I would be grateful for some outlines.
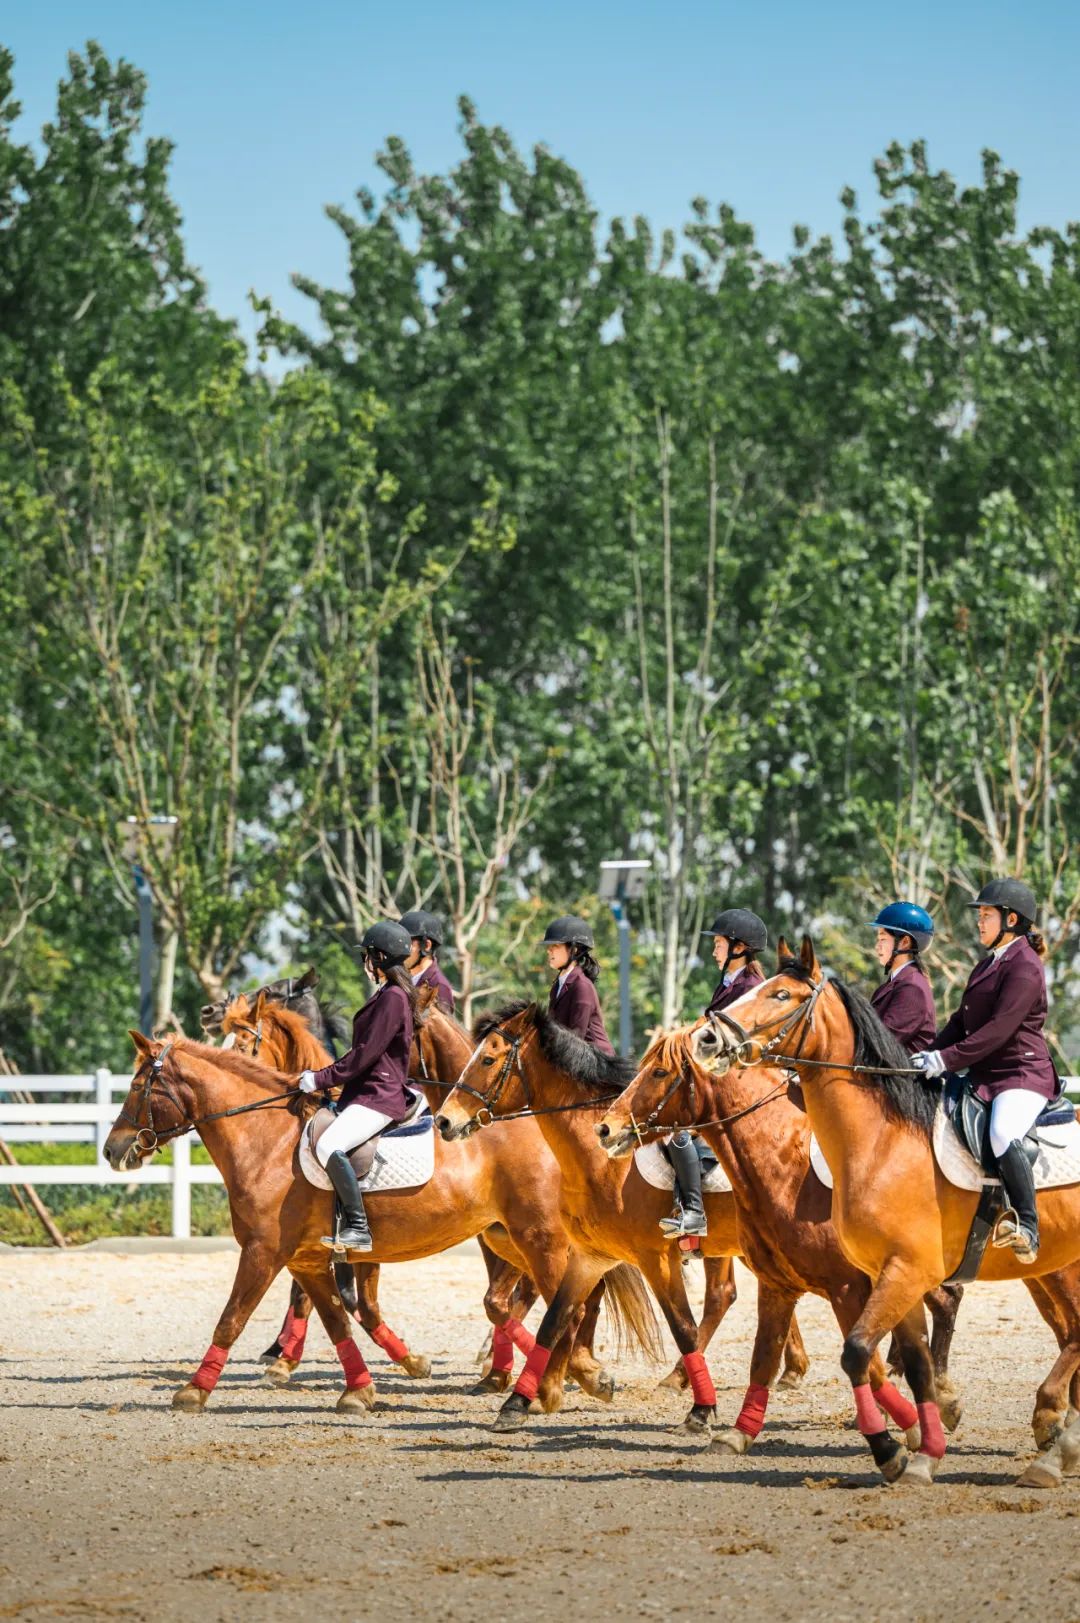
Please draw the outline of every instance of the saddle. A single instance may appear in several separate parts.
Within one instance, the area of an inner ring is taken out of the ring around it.
[[[942,1100],[945,1111],[957,1136],[987,1177],[998,1180],[997,1162],[990,1147],[989,1129],[991,1105],[978,1098],[965,1084],[964,1079],[951,1074],[945,1079]],[[1076,1118],[1075,1107],[1067,1100],[1060,1097],[1048,1101],[1023,1141],[1023,1147],[1032,1165],[1038,1160],[1042,1130],[1074,1122]]]
[[[416,1089],[408,1088],[409,1105],[401,1121],[352,1150],[348,1157],[364,1193],[376,1188],[413,1187],[431,1178],[434,1162],[434,1120],[424,1095]],[[300,1167],[308,1181],[321,1188],[333,1187],[314,1154],[314,1147],[335,1118],[336,1110],[323,1106],[312,1118],[300,1141]]]

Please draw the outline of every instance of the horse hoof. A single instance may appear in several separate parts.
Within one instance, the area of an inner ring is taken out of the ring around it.
[[[208,1391],[189,1383],[175,1391],[172,1400],[172,1408],[180,1411],[193,1413],[200,1412],[205,1409],[209,1395]]]
[[[430,1358],[425,1355],[409,1354],[399,1365],[404,1374],[411,1378],[418,1379],[425,1379],[430,1376],[432,1367]]]
[[[669,1434],[676,1435],[692,1435],[699,1436],[709,1433],[715,1413],[714,1409],[700,1405],[694,1405],[683,1421],[676,1425],[668,1428]]]
[[[904,1433],[904,1439],[909,1452],[914,1455],[919,1448],[921,1441],[921,1428],[917,1424],[906,1429]]]
[[[480,1379],[470,1390],[471,1394],[498,1393],[507,1391],[511,1386],[513,1379],[512,1371],[492,1370]]]
[[[1052,1489],[1060,1486],[1063,1474],[1060,1460],[1056,1452],[1052,1452],[1046,1456],[1032,1461],[1017,1479],[1015,1487],[1043,1489]]]
[[[280,1387],[287,1385],[298,1363],[283,1358],[279,1358],[267,1366],[264,1378],[271,1386]]]
[[[344,1389],[340,1394],[335,1407],[339,1412],[353,1412],[374,1410],[376,1403],[376,1393],[373,1381],[362,1386]]]
[[[801,1386],[805,1376],[805,1371],[794,1369],[786,1369],[776,1383],[777,1389],[792,1390]]]
[[[754,1439],[744,1432],[734,1427],[712,1438],[709,1451],[726,1455],[739,1456],[743,1455],[749,1451]]]
[[[962,1401],[958,1396],[939,1403],[939,1413],[943,1428],[951,1434],[956,1431],[962,1417],[964,1406]]]
[[[678,1392],[686,1391],[689,1386],[689,1379],[680,1363],[671,1372],[658,1382],[657,1390],[672,1390]]]
[[[1033,1424],[1033,1434],[1037,1449],[1041,1452],[1047,1452],[1059,1442],[1064,1432],[1064,1416],[1060,1415],[1041,1415]]]
[[[526,1425],[529,1409],[524,1400],[517,1400],[512,1396],[501,1408],[492,1426],[493,1431],[501,1433],[516,1432]]]
[[[901,1485],[918,1486],[924,1487],[932,1485],[940,1461],[922,1452],[908,1455],[906,1465],[899,1480]]]
[[[616,1389],[616,1381],[614,1375],[604,1369],[599,1375],[594,1387],[590,1392],[590,1395],[601,1401],[609,1403],[614,1400]]]
[[[897,1452],[880,1467],[881,1474],[885,1482],[891,1484],[897,1482],[904,1473],[910,1457],[904,1447],[898,1447]]]

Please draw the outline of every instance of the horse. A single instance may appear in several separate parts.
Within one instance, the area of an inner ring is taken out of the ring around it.
[[[308,1183],[298,1170],[300,1132],[311,1107],[289,1077],[240,1054],[179,1037],[167,1044],[130,1032],[138,1056],[131,1086],[103,1149],[115,1170],[130,1172],[145,1164],[158,1147],[196,1128],[226,1184],[234,1233],[242,1246],[235,1279],[211,1345],[194,1376],[172,1398],[176,1409],[203,1410],[236,1340],[274,1278],[286,1266],[312,1298],[345,1372],[346,1385],[337,1406],[346,1411],[374,1406],[372,1382],[333,1286],[321,1237],[333,1226],[333,1195]],[[375,1242],[373,1262],[407,1261],[434,1254],[486,1230],[499,1256],[536,1280],[547,1300],[555,1294],[570,1250],[548,1166],[537,1166],[528,1141],[499,1133],[492,1143],[446,1147],[437,1140],[434,1173],[425,1185],[366,1196]],[[607,1308],[618,1329],[652,1347],[656,1324],[640,1276],[628,1267],[608,1280]],[[538,1394],[541,1404],[557,1408],[568,1359],[570,1372],[583,1390],[609,1395],[594,1359],[574,1346],[575,1322],[564,1337],[549,1380]]]
[[[275,990],[276,983],[252,995],[238,994],[221,1011],[216,1027],[224,1037],[233,1036],[235,1049],[289,1075],[330,1064],[331,1056],[309,1029],[308,1019]],[[492,1367],[477,1384],[477,1391],[504,1391],[512,1379],[513,1335],[538,1295],[535,1285],[494,1253],[478,1235],[489,1281],[484,1305],[497,1335]],[[379,1264],[358,1262],[354,1267],[357,1306],[352,1313],[367,1333],[409,1377],[426,1378],[432,1369],[428,1357],[410,1353],[405,1343],[385,1323],[378,1300]],[[413,1069],[424,1073],[413,1080],[427,1092],[442,1094],[430,1079],[441,1074],[457,1074],[470,1049],[466,1038],[459,1041],[445,1023],[418,1024],[413,1046]],[[275,1385],[285,1385],[301,1362],[313,1302],[294,1280],[285,1319],[276,1341],[262,1358],[268,1363],[267,1378]],[[424,987],[417,994],[418,1022],[435,999],[435,988]],[[591,1338],[579,1330],[578,1342],[591,1350]]]
[[[693,1039],[694,1061],[708,1072],[727,1073],[733,1067],[797,1065],[810,1124],[834,1177],[832,1220],[845,1255],[872,1281],[869,1296],[844,1340],[841,1366],[851,1382],[860,1427],[884,1480],[906,1479],[929,1485],[945,1452],[933,1364],[926,1347],[923,1296],[956,1270],[964,1253],[980,1196],[950,1184],[937,1166],[931,1141],[940,1092],[917,1071],[860,994],[821,968],[810,936],[805,936],[797,959],[782,942],[778,973],[728,1007],[718,1021],[704,1024]],[[994,1281],[1019,1280],[1036,1284],[1036,1301],[1059,1337],[1060,1355],[1037,1393],[1033,1425],[1050,1446],[1022,1472],[1018,1485],[1051,1487],[1080,1465],[1080,1419],[1069,1420],[1069,1390],[1080,1367],[1080,1183],[1038,1191],[1041,1243],[1036,1264],[1022,1265],[1011,1250],[990,1248],[984,1254],[977,1278]],[[923,1434],[918,1454],[909,1455],[887,1432],[866,1383],[871,1357],[883,1336],[895,1325]]]
[[[670,1208],[670,1196],[644,1181],[635,1163],[621,1164],[609,1160],[592,1130],[597,1110],[606,1108],[631,1079],[633,1065],[592,1047],[562,1026],[538,1003],[516,1002],[480,1019],[473,1033],[478,1045],[456,1086],[439,1109],[435,1122],[446,1142],[471,1141],[477,1130],[533,1113],[562,1170],[562,1210],[574,1244],[566,1271],[540,1326],[523,1375],[501,1408],[495,1430],[510,1431],[524,1426],[537,1381],[543,1377],[548,1354],[599,1279],[622,1260],[638,1267],[655,1294],[681,1355],[694,1400],[681,1429],[696,1433],[708,1430],[717,1400],[704,1358],[705,1339],[692,1316],[686,1294],[679,1249],[658,1227]],[[710,1231],[702,1243],[704,1254],[729,1258],[740,1252],[731,1195],[706,1195]],[[800,1340],[792,1352],[806,1366]]]
[[[312,966],[299,977],[283,977],[264,984],[249,996],[254,1001],[262,994],[269,1001],[282,1005],[301,1017],[318,1042],[336,1059],[339,1049],[347,1048],[351,1033],[349,1023],[340,1010],[318,998],[315,992],[318,981],[317,971]],[[228,990],[216,1003],[204,1005],[200,1012],[200,1026],[209,1038],[222,1035],[225,1011],[240,994]]]
[[[740,1072],[719,1098],[710,1077],[695,1063],[691,1044],[702,1020],[656,1037],[633,1080],[594,1128],[601,1147],[615,1161],[629,1157],[648,1136],[685,1127],[697,1129],[714,1150],[732,1186],[740,1251],[759,1280],[758,1321],[747,1392],[735,1427],[712,1440],[713,1449],[742,1455],[752,1446],[762,1427],[787,1328],[798,1299],[808,1291],[828,1299],[843,1333],[850,1331],[869,1295],[870,1281],[844,1255],[831,1220],[831,1193],[810,1165],[810,1132],[796,1081],[790,1072],[760,1067]],[[927,1298],[935,1319],[934,1357],[940,1398],[948,1395],[947,1425],[954,1429],[962,1407],[946,1372],[959,1297],[945,1287]],[[877,1402],[915,1444],[918,1440],[918,1413],[887,1379],[877,1354],[870,1365],[870,1381]]]

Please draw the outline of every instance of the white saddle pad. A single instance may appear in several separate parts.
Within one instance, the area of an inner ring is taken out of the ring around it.
[[[1049,1188],[1080,1182],[1080,1123],[1074,1120],[1040,1130],[1039,1138],[1040,1150],[1034,1168],[1036,1188]],[[939,1104],[933,1128],[933,1149],[939,1167],[945,1177],[956,1187],[977,1192],[986,1184],[998,1184],[1000,1179],[987,1177],[960,1139],[948,1120],[943,1107]]]
[[[663,1152],[659,1143],[654,1142],[636,1149],[634,1158],[637,1169],[644,1181],[654,1187],[669,1190],[674,1188],[675,1181],[673,1169]],[[707,1194],[731,1192],[732,1186],[721,1166],[717,1165],[704,1175],[702,1183],[703,1193]]]
[[[833,1186],[833,1176],[819,1144],[815,1136],[811,1134],[810,1147],[810,1161],[812,1169],[825,1187],[831,1190]]]
[[[400,1135],[383,1135],[378,1144],[373,1164],[367,1176],[358,1182],[361,1192],[367,1194],[421,1186],[430,1180],[434,1172],[435,1140],[433,1119],[429,1116],[421,1130],[408,1130]],[[302,1133],[299,1148],[300,1167],[307,1181],[317,1188],[328,1190],[334,1187],[311,1147],[309,1122]]]

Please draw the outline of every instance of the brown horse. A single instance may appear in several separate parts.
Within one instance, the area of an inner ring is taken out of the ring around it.
[[[246,1056],[180,1038],[165,1044],[131,1033],[139,1060],[129,1093],[103,1149],[115,1169],[133,1171],[175,1135],[197,1128],[227,1187],[234,1232],[242,1247],[236,1279],[207,1354],[195,1376],[173,1397],[176,1408],[201,1409],[217,1381],[229,1351],[275,1276],[286,1266],[311,1297],[345,1370],[347,1384],[338,1407],[372,1406],[371,1378],[350,1333],[349,1320],[336,1298],[321,1237],[332,1224],[332,1195],[309,1184],[298,1170],[297,1154],[304,1108],[290,1077],[271,1070]],[[564,1272],[569,1246],[548,1167],[537,1167],[529,1146],[500,1131],[493,1143],[445,1147],[437,1143],[433,1177],[422,1186],[369,1195],[367,1201],[376,1242],[372,1262],[408,1261],[433,1254],[487,1230],[503,1260],[535,1278],[549,1300]],[[630,1268],[609,1280],[608,1309],[617,1324],[651,1346],[654,1320],[641,1280]],[[574,1323],[560,1347],[560,1358],[539,1398],[545,1406],[558,1407],[565,1365],[582,1388],[610,1395],[595,1359],[573,1346]]]
[[[562,1210],[574,1246],[564,1276],[540,1326],[525,1371],[501,1410],[496,1430],[514,1430],[524,1424],[535,1385],[545,1371],[547,1350],[555,1345],[599,1279],[622,1260],[639,1267],[658,1300],[683,1359],[693,1392],[693,1405],[683,1426],[692,1431],[707,1430],[715,1409],[715,1393],[704,1362],[702,1337],[689,1308],[678,1247],[658,1227],[670,1208],[670,1195],[644,1181],[634,1163],[613,1163],[600,1146],[593,1130],[597,1115],[629,1081],[630,1069],[625,1062],[601,1053],[564,1028],[538,1005],[517,1003],[484,1018],[476,1026],[477,1047],[454,1090],[439,1109],[436,1122],[447,1143],[468,1139],[483,1125],[493,1126],[521,1113],[533,1113],[562,1170]],[[706,1195],[710,1231],[702,1246],[706,1255],[731,1257],[739,1251],[731,1194]],[[798,1342],[795,1351],[805,1369],[805,1354]]]
[[[722,1022],[705,1024],[694,1037],[694,1059],[706,1070],[726,1073],[733,1067],[798,1062],[809,1120],[834,1177],[832,1217],[847,1258],[873,1281],[869,1297],[844,1342],[842,1366],[853,1387],[860,1427],[884,1477],[930,1482],[946,1447],[939,1418],[934,1368],[926,1346],[922,1298],[959,1266],[980,1197],[950,1184],[937,1167],[931,1140],[939,1093],[917,1074],[861,995],[822,971],[809,936],[804,938],[800,957],[783,960],[778,974],[725,1009]],[[1044,1314],[1059,1333],[1062,1351],[1036,1397],[1035,1426],[1053,1440],[1049,1452],[1029,1466],[1019,1480],[1026,1486],[1051,1486],[1080,1464],[1080,1420],[1062,1427],[1071,1383],[1080,1365],[1080,1183],[1038,1192],[1042,1246],[1035,1266],[1021,1264],[1010,1249],[987,1249],[978,1279],[1039,1281],[1052,1300]],[[906,1373],[918,1406],[922,1435],[920,1452],[909,1459],[883,1427],[866,1385],[870,1360],[882,1337],[896,1326]]]
[[[844,1334],[851,1330],[870,1293],[870,1281],[844,1256],[831,1221],[831,1193],[810,1166],[810,1130],[796,1081],[787,1072],[759,1067],[739,1072],[737,1079],[726,1078],[723,1097],[692,1056],[692,1041],[701,1021],[657,1037],[646,1054],[636,1077],[595,1128],[598,1140],[612,1159],[629,1157],[648,1136],[685,1126],[697,1129],[715,1151],[733,1188],[739,1249],[759,1280],[758,1321],[747,1394],[734,1428],[715,1439],[712,1447],[740,1454],[748,1450],[761,1428],[791,1315],[799,1298],[808,1291],[828,1299]],[[960,1405],[945,1371],[959,1298],[945,1289],[928,1300],[935,1318],[935,1360],[940,1395],[948,1391],[950,1430],[959,1421]],[[886,1378],[876,1355],[869,1376],[876,1400],[902,1429],[918,1436],[916,1411]]]

